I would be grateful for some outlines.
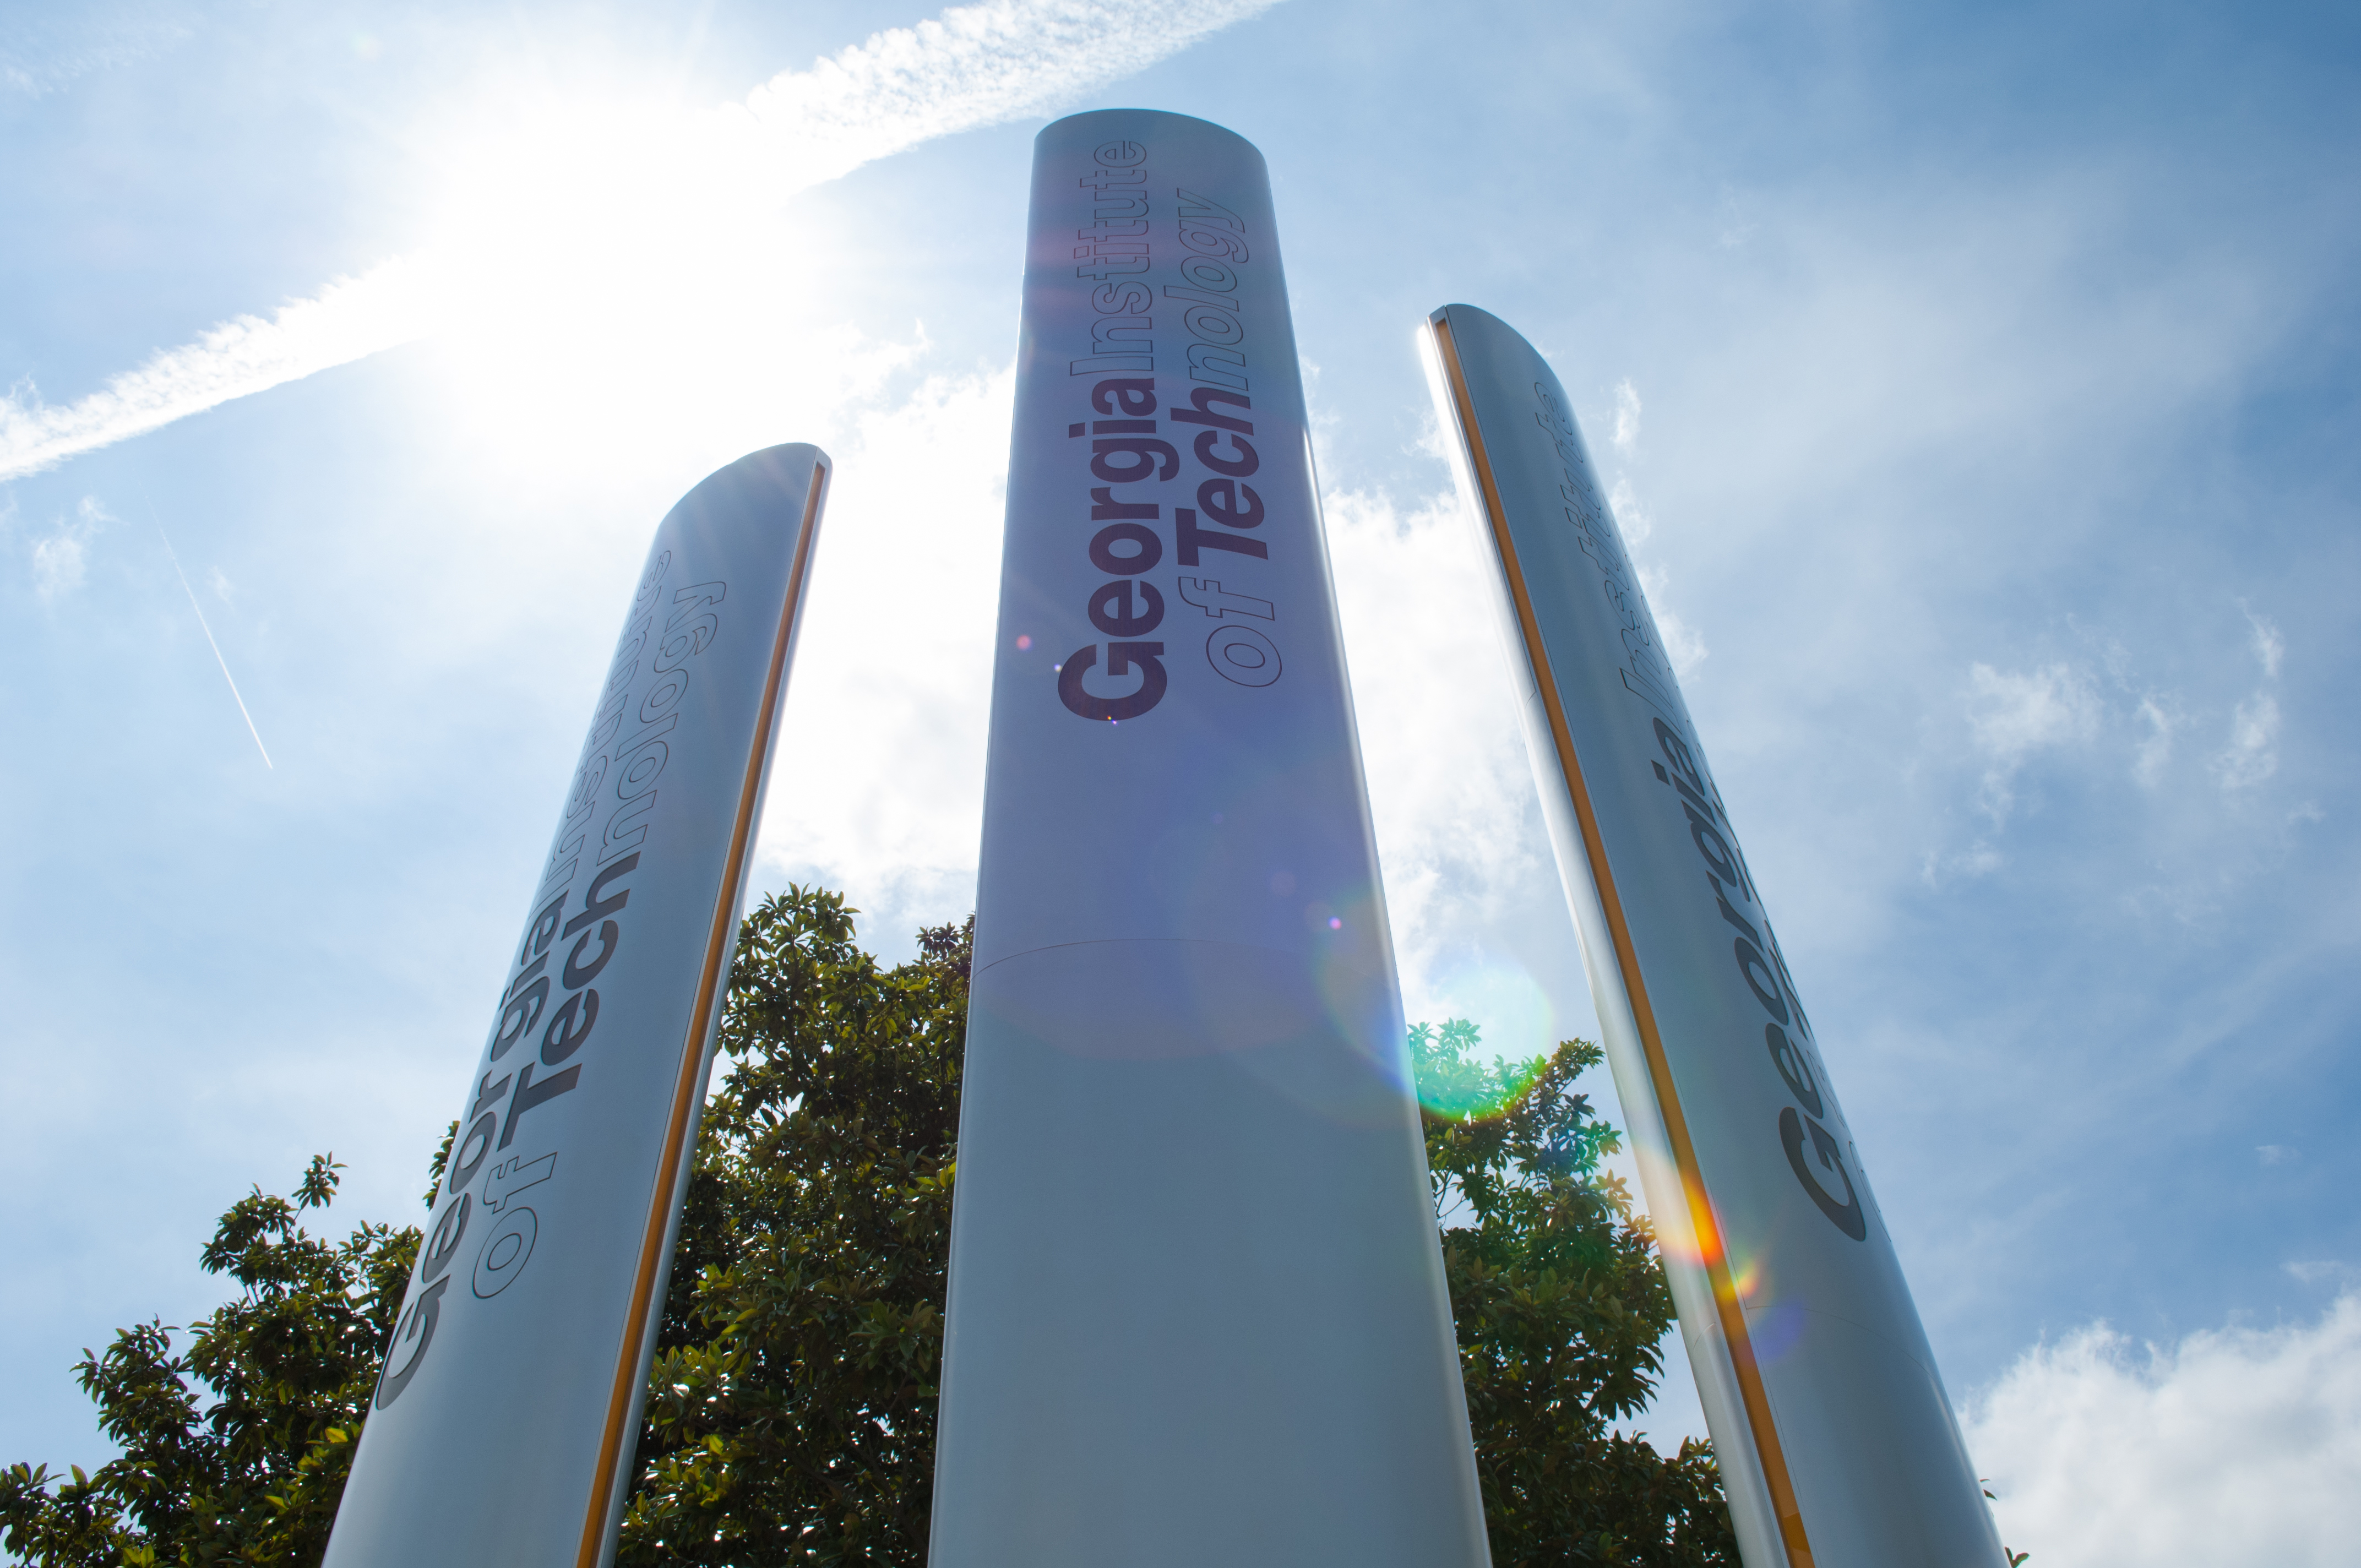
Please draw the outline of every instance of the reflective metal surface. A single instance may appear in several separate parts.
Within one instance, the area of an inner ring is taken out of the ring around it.
[[[1127,109],[1060,120],[1037,140],[998,634],[931,1550],[934,1568],[1202,1568],[1202,1564],[1475,1566],[1487,1561],[1473,1460],[1305,428],[1304,407],[1265,166],[1249,143],[1201,120]]]
[[[584,1568],[611,1561],[671,1254],[804,586],[831,465],[816,447],[788,444],[758,452],[708,477],[663,520],[634,595],[484,1047],[458,1103],[460,1129],[324,1559],[330,1568]]]
[[[2002,1550],[1819,1048],[1556,376],[1524,339],[1487,313],[1455,304],[1433,313],[1424,338],[1441,422],[1457,435],[1462,489],[1498,570],[1499,620],[1544,808],[1614,1072],[1748,1564],[1829,1568],[2002,1568]]]

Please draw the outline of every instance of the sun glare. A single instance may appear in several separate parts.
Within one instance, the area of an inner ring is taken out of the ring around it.
[[[542,95],[476,120],[435,159],[435,223],[425,259],[434,279],[435,349],[455,410],[479,437],[509,448],[521,462],[609,461],[621,450],[713,444],[732,450],[773,440],[814,438],[807,426],[820,418],[862,349],[858,335],[828,319],[813,258],[822,248],[785,205],[801,181],[763,162],[761,147],[730,117],[655,96]]]

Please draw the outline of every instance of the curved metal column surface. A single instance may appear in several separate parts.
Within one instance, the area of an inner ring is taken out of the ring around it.
[[[631,601],[486,1042],[459,1102],[459,1132],[325,1555],[326,1568],[590,1568],[612,1561],[669,1266],[807,572],[831,465],[818,448],[798,444],[754,453],[703,480],[663,520]]]
[[[995,669],[931,1552],[935,1568],[1199,1568],[1203,1563],[1477,1568],[1488,1562],[1473,1459],[1306,433],[1304,406],[1265,167],[1254,147],[1223,128],[1171,114],[1121,109],[1058,121],[1037,142]]]
[[[1523,338],[1488,313],[1457,304],[1434,312],[1422,336],[1441,422],[1456,434],[1462,488],[1498,572],[1499,622],[1554,849],[1742,1547],[1749,1568],[2002,1568],[2002,1549],[1808,1019],[1556,376]]]

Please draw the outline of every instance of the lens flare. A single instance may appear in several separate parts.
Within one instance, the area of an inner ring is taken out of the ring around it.
[[[1750,1343],[1758,1364],[1770,1364],[1781,1360],[1800,1343],[1806,1324],[1804,1309],[1791,1299],[1777,1301],[1764,1308],[1750,1310],[1747,1314]]]
[[[1546,1065],[1546,1051],[1558,1041],[1556,1016],[1546,993],[1521,962],[1508,955],[1477,952],[1446,963],[1431,972],[1417,989],[1425,994],[1421,1011],[1431,1009],[1451,1020],[1439,1027],[1411,1030],[1411,1052],[1420,1102],[1433,1113],[1461,1121],[1498,1117],[1522,1094]],[[1481,1045],[1487,1032],[1494,1039],[1545,1053],[1526,1058]]]
[[[1409,1030],[1410,1049],[1420,1102],[1429,1113],[1457,1122],[1495,1119],[1524,1093],[1547,1065],[1546,1056],[1521,1061],[1479,1055],[1481,1041],[1479,1026],[1466,1019],[1454,1018],[1438,1026],[1421,1023]]]
[[[1664,1150],[1642,1146],[1634,1149],[1645,1189],[1651,1193],[1680,1192],[1686,1199],[1686,1206],[1651,1207],[1660,1250],[1670,1260],[1712,1268],[1723,1260],[1718,1241],[1719,1231],[1702,1190],[1686,1181]]]

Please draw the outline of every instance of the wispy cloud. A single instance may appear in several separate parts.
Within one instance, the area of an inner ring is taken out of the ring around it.
[[[2277,742],[2281,717],[2276,696],[2263,690],[2238,704],[2233,715],[2229,744],[2216,759],[2216,771],[2225,790],[2243,790],[2269,778],[2278,769]]]
[[[2312,802],[2292,805],[2263,787],[2279,776],[2288,720],[2279,685],[2288,648],[2272,620],[2238,600],[2246,635],[2239,639],[2231,621],[2202,683],[2180,686],[2153,682],[2124,642],[2111,634],[2070,621],[2083,648],[2080,655],[2013,666],[1972,662],[1957,715],[1959,750],[1949,757],[1977,818],[1963,849],[1956,842],[1926,852],[1921,879],[1933,888],[1954,877],[1987,876],[2008,863],[2006,837],[2017,828],[2028,779],[2068,781],[2086,799],[2105,799],[2125,820],[2193,846],[2197,835],[2229,834],[2202,851],[2155,852],[2147,872],[2125,894],[2125,906],[2202,924],[2217,906],[2221,867],[2274,864],[2290,846],[2284,829],[2322,817]],[[2242,641],[2262,677],[2245,691],[2235,653]],[[2114,793],[2121,779],[2138,794]]]
[[[972,588],[997,572],[999,531],[972,526],[976,517],[997,518],[1015,383],[1014,364],[986,376],[928,377],[905,398],[876,400],[830,445],[842,471],[865,477],[832,494],[814,576],[829,586],[813,596],[783,721],[780,754],[840,757],[840,768],[777,771],[758,855],[780,877],[818,882],[845,891],[863,915],[863,938],[890,948],[917,926],[961,918],[973,908],[989,689],[995,600]],[[882,601],[907,598],[909,632],[890,650],[867,646],[860,629]],[[914,551],[937,567],[925,575],[907,570]]]
[[[2235,1328],[2193,1333],[2176,1345],[2139,1347],[2101,1324],[2026,1354],[1967,1414],[1968,1446],[1992,1478],[2003,1538],[2040,1563],[2102,1568],[2182,1562],[2258,1563],[2291,1568],[2347,1563],[2361,1525],[2361,1297],[2345,1295],[2319,1321],[2261,1331]]]
[[[2004,823],[2014,806],[2014,783],[2017,771],[2031,754],[2088,738],[2095,725],[2100,707],[2086,677],[2063,663],[2024,673],[2004,673],[1980,662],[1971,665],[1968,717],[1976,747],[1989,760],[1978,803],[1997,827]]]
[[[1619,452],[1627,458],[1631,455],[1639,439],[1642,403],[1635,385],[1628,378],[1620,381],[1615,388],[1616,406],[1612,440]]]
[[[2214,759],[2214,771],[2224,791],[2238,792],[2261,783],[2276,773],[2279,762],[2277,745],[2282,716],[2272,685],[2279,676],[2285,655],[2285,641],[2272,620],[2258,614],[2242,600],[2239,607],[2250,624],[2252,651],[2263,672],[2265,685],[2237,705],[2232,718],[2229,743]]]
[[[1277,0],[1137,0],[1111,5],[1087,0],[993,0],[989,4],[955,7],[914,27],[885,30],[800,72],[783,73],[749,95],[742,113],[807,183],[834,179],[863,164],[938,137],[1042,112],[1163,60],[1213,33],[1268,8]]]
[[[1653,519],[1627,476],[1619,474],[1611,485],[1609,499],[1609,507],[1626,544],[1635,548],[1645,543],[1653,532]],[[1624,424],[1619,409],[1618,429],[1619,438]],[[1618,445],[1628,451],[1628,446],[1619,439]]]
[[[1449,491],[1406,504],[1386,491],[1348,490],[1323,495],[1323,505],[1369,776],[1373,807],[1397,936],[1414,971],[1434,948],[1458,939],[1468,924],[1466,905],[1492,897],[1532,852],[1522,835],[1532,787],[1513,705],[1497,687],[1502,667],[1477,540]]]
[[[1642,553],[1655,530],[1654,517],[1622,465],[1637,463],[1644,403],[1633,381],[1627,377],[1617,383],[1610,440],[1619,466],[1609,488],[1609,506],[1627,546],[1632,551],[1642,590],[1676,675],[1690,678],[1709,656],[1706,640],[1670,605],[1670,576],[1664,567]]]
[[[1710,654],[1703,635],[1669,607],[1670,576],[1664,568],[1644,560],[1635,561],[1643,595],[1647,598],[1667,655],[1677,676],[1685,680],[1694,675]],[[1645,514],[1634,500],[1631,512],[1644,520]],[[1634,532],[1644,537],[1644,527]],[[1619,507],[1619,521],[1623,514]]]
[[[115,521],[93,497],[83,497],[72,520],[60,521],[51,532],[33,544],[32,556],[36,591],[44,601],[52,601],[79,588],[85,576],[88,543],[106,522]]]
[[[885,30],[804,71],[783,73],[719,115],[718,134],[737,160],[761,167],[761,188],[780,198],[934,137],[1039,113],[1144,68],[1222,28],[1267,9],[1277,0],[995,0],[951,9],[914,27]],[[239,398],[424,337],[483,284],[463,242],[453,254],[425,253],[396,258],[263,317],[240,315],[107,381],[102,390],[60,407],[49,407],[28,381],[0,397],[0,481],[21,477]]]
[[[428,268],[419,258],[400,258],[358,278],[335,281],[315,297],[288,304],[269,320],[245,315],[210,328],[194,343],[159,353],[136,369],[112,377],[102,390],[60,408],[46,406],[29,383],[20,383],[0,400],[0,481],[37,472],[71,456],[148,432],[224,402],[399,345],[423,334],[431,321]]]
[[[2143,696],[2135,717],[2147,729],[2136,744],[2132,777],[2144,788],[2156,788],[2170,758],[2173,734],[2181,720],[2167,701],[2151,694]]]
[[[2275,622],[2268,618],[2257,614],[2242,600],[2239,607],[2246,616],[2252,630],[2252,647],[2258,661],[2263,666],[2266,678],[2275,679],[2279,676],[2285,651],[2284,641]]]
[[[0,20],[0,88],[37,98],[60,89],[82,76],[149,56],[189,36],[192,29],[164,6],[135,1],[127,5],[45,8],[21,7]]]

